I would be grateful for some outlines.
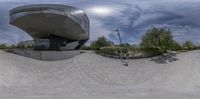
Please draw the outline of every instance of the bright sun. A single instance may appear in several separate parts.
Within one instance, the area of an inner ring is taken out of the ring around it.
[[[96,14],[105,16],[106,15],[110,15],[112,11],[112,9],[107,7],[94,7],[89,9],[91,10],[89,11],[93,11],[91,12]]]

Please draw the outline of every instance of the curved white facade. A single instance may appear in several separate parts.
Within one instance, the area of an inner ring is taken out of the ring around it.
[[[81,41],[78,48],[85,42],[89,39],[89,20],[87,16],[84,12],[84,11],[74,7],[64,5],[50,4],[39,4],[37,5],[28,5],[15,8],[10,11],[10,24],[11,24],[18,27],[22,29],[28,33],[35,39],[48,39],[52,36],[59,37],[65,40],[65,44],[66,43],[77,41]]]

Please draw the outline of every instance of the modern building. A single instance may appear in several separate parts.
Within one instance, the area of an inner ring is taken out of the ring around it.
[[[34,49],[37,50],[70,50],[79,49],[89,38],[89,20],[87,16],[84,12],[83,10],[70,6],[65,5],[51,4],[38,4],[36,5],[28,5],[15,8],[10,11],[10,24],[20,28],[26,32],[33,37],[34,41]]]
[[[18,43],[18,46],[22,46],[26,47],[33,46],[34,45],[34,41],[32,40],[25,40],[27,41],[22,41]]]

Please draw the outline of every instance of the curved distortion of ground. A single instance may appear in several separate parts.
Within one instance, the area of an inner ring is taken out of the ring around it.
[[[92,52],[88,52],[75,57],[71,59],[59,61],[41,61],[28,58],[5,52],[6,51],[0,51],[0,96],[4,99],[13,99],[14,96],[17,99],[56,99],[54,98],[63,99],[67,98],[72,99],[133,99],[131,98],[141,99],[199,99],[200,85],[200,51],[198,50],[184,53],[151,58],[132,60],[128,60],[129,65],[128,67],[121,65],[120,61],[116,59],[112,59],[103,57]]]

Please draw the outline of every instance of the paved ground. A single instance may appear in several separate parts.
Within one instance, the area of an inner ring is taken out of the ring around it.
[[[103,57],[95,54],[91,52],[82,54],[71,59],[60,61],[41,61],[28,58],[5,52],[0,50],[0,95],[1,99],[199,99],[200,95],[200,51],[194,51],[178,54],[174,54],[151,58],[132,60],[128,60],[129,66],[127,67],[121,65],[120,61],[116,59],[112,59]]]

